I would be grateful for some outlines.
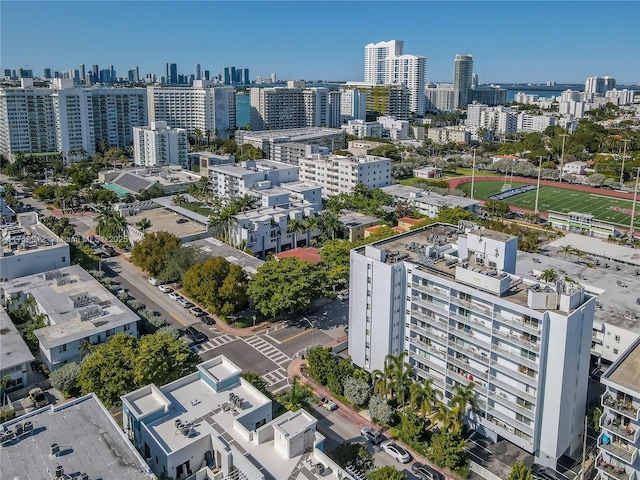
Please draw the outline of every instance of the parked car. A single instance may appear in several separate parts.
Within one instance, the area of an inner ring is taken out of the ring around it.
[[[178,300],[182,298],[177,292],[172,292],[167,296],[173,300],[177,301]]]
[[[381,444],[382,450],[393,458],[398,462],[403,463],[409,463],[412,458],[408,451],[396,444],[390,441],[386,441]]]
[[[205,335],[201,332],[192,327],[187,327],[185,331],[187,335],[195,344],[199,344],[205,342],[207,339]]]
[[[190,308],[190,311],[194,316],[199,317],[205,315],[205,312],[200,308],[196,306]]]
[[[116,294],[117,295],[125,293],[127,293],[127,290],[121,286],[119,285],[117,285],[114,290],[114,291]]]
[[[338,409],[338,405],[334,402],[329,400],[330,401],[325,402],[323,405],[324,408],[329,411],[333,411]]]
[[[173,292],[173,290],[172,288],[165,285],[159,285],[158,288],[162,293],[169,293],[169,294]]]
[[[36,387],[29,391],[29,396],[33,403],[36,408],[40,408],[45,406],[49,404],[49,402],[45,394],[40,387]]]
[[[190,308],[194,306],[194,304],[190,302],[186,299],[182,297],[180,297],[176,302],[184,308]]]
[[[337,295],[337,299],[341,301],[345,301],[349,299],[349,292],[345,292]]]
[[[159,283],[157,279],[153,277],[152,277],[148,279],[149,283],[154,286],[157,286]]]
[[[208,315],[205,315],[201,317],[202,322],[206,324],[207,325],[215,325],[216,322],[215,321],[212,317]]]
[[[433,468],[425,464],[415,462],[411,467],[412,473],[417,477],[422,480],[445,480],[445,477],[439,472]]]
[[[376,445],[380,444],[384,440],[384,436],[378,431],[372,428],[365,427],[361,429],[361,433],[362,437]]]

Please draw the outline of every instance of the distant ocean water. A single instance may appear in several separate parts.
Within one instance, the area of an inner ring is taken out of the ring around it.
[[[238,94],[236,97],[236,119],[237,127],[246,127],[250,121],[250,96],[245,94]]]

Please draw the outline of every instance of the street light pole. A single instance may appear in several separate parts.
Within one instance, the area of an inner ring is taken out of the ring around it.
[[[635,187],[634,192],[634,198],[632,208],[631,216],[630,235],[630,239],[632,243],[634,239],[634,230],[635,216],[636,208],[638,193],[638,189],[640,181],[640,166],[638,168]]]
[[[624,186],[623,185],[624,175],[624,167],[626,155],[627,143],[631,140],[627,139],[623,139],[622,141],[624,144],[624,148],[622,158],[622,163],[620,179],[620,187]]]
[[[563,137],[561,155],[561,161],[560,176],[559,181],[561,184],[563,177],[563,169],[564,159],[565,143],[566,137],[570,136],[567,134],[562,134],[559,136]]]
[[[539,213],[538,209],[539,193],[541,177],[541,170],[542,160],[543,156],[539,157],[539,169],[537,183],[536,195],[535,204],[535,214]]]
[[[473,150],[472,174],[471,185],[471,200],[474,200],[474,191],[475,175],[476,157],[476,153],[477,147],[474,147]]]
[[[313,324],[307,317],[303,317],[303,321],[304,319],[310,326],[312,330],[312,347],[315,345],[314,340],[314,331],[315,329]]]

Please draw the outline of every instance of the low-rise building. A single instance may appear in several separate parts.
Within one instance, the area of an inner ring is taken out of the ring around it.
[[[363,140],[366,137],[382,138],[383,134],[383,127],[380,123],[376,121],[354,120],[350,120],[345,124],[340,127],[348,134],[356,137]]]
[[[296,258],[300,260],[312,263],[317,264],[322,262],[319,249],[312,247],[306,247],[302,248],[298,247],[287,251],[275,254],[274,257],[278,259],[291,258]]]
[[[299,166],[268,160],[252,160],[246,162],[213,166],[208,169],[209,183],[214,195],[222,198],[235,199],[250,193],[250,190],[269,188],[273,186],[279,186],[284,183],[298,181]]]
[[[391,184],[391,159],[368,155],[360,157],[350,157],[335,155],[311,155],[313,156],[299,160],[300,170],[300,180],[322,187],[322,193],[325,198],[342,193],[351,193],[356,185],[363,184],[369,188],[380,188]]]
[[[6,389],[8,391],[23,388],[28,386],[28,380],[27,376],[29,369],[29,363],[34,360],[34,357],[17,329],[4,309],[0,308],[0,330],[2,333],[0,336],[0,378],[4,378],[9,377],[11,382]]]
[[[187,192],[190,186],[197,182],[202,177],[192,172],[185,170],[180,166],[167,165],[159,167],[151,167],[135,169],[119,170],[112,170],[99,172],[98,179],[103,187],[114,191],[121,198],[125,197],[128,193],[137,195],[156,187],[169,195]]]
[[[343,227],[342,231],[337,235],[341,238],[347,239],[351,242],[356,242],[365,238],[365,232],[367,228],[378,225],[380,224],[381,220],[375,217],[348,210],[343,210],[338,218]]]
[[[171,128],[167,126],[167,122],[152,122],[150,126],[133,127],[133,139],[134,161],[135,165],[140,166],[151,167],[169,165],[178,165],[188,169],[188,145],[187,130],[179,128]]]
[[[289,226],[293,219],[301,222],[305,219],[314,215],[314,210],[310,205],[292,203],[286,206],[262,208],[242,212],[234,216],[235,220],[229,226],[231,242],[234,245],[242,245],[263,260],[270,253],[277,253],[298,247],[310,245],[312,239],[320,236],[321,232],[319,228],[315,228],[296,231],[290,231]]]
[[[382,126],[382,137],[396,141],[401,140],[405,140],[409,138],[408,131],[409,133],[409,122],[406,120],[399,120],[393,117],[387,116],[381,116],[377,118],[377,122]]]
[[[380,146],[385,145],[385,143],[379,142],[360,140],[350,140],[348,144],[347,150],[354,156],[365,156],[371,152],[374,149]]]
[[[17,223],[11,222],[0,225],[1,244],[0,249],[0,282],[59,268],[70,266],[70,251],[68,243],[56,235],[44,225],[39,222],[37,213],[31,212],[17,215]]]
[[[330,153],[328,148],[320,145],[300,143],[296,142],[288,142],[286,143],[276,143],[271,146],[270,153],[270,159],[276,161],[295,165],[299,165],[299,159],[313,154],[320,154],[325,155]]]
[[[444,196],[415,187],[396,184],[381,189],[393,197],[394,201],[402,200],[407,202],[421,214],[431,217],[436,217],[442,208],[461,208],[475,214],[479,208],[479,201],[470,199],[466,197],[462,197],[451,195]]]
[[[601,378],[601,383],[607,388],[602,398],[602,413],[600,420],[601,433],[598,438],[598,456],[595,463],[600,475],[600,480],[637,480],[640,470],[640,421],[638,413],[640,409],[640,340],[636,340],[624,353],[604,374]]]
[[[304,128],[295,128],[276,130],[250,131],[244,130],[237,130],[235,134],[235,139],[239,147],[245,144],[250,144],[255,147],[260,149],[264,152],[266,157],[272,160],[276,160],[273,145],[281,143],[299,143],[309,145],[316,145],[327,148],[331,151],[345,147],[345,134],[342,130],[322,127],[308,127]]]
[[[555,118],[547,115],[532,115],[523,112],[518,114],[517,121],[517,131],[534,132],[543,132],[547,127],[555,125]]]
[[[200,152],[193,152],[188,154],[189,162],[190,165],[199,165],[199,173],[203,176],[208,177],[210,168],[215,166],[235,163],[235,156],[230,154],[220,154],[204,151]]]
[[[573,162],[569,162],[564,164],[562,168],[563,174],[580,175],[585,175],[588,167],[587,163],[579,161],[575,161]]]
[[[588,213],[576,212],[570,212],[567,214],[553,212],[549,212],[547,220],[553,228],[572,233],[578,233],[582,235],[594,237],[607,240],[610,237],[620,237],[622,232],[613,226],[599,222],[594,222],[594,216]]]
[[[0,290],[4,304],[8,305],[9,311],[27,303],[32,303],[31,307],[33,315],[45,315],[45,328],[36,329],[34,333],[38,340],[41,358],[52,371],[69,362],[79,362],[82,356],[81,345],[85,342],[98,345],[105,342],[116,333],[124,333],[134,336],[138,334],[137,324],[139,317],[120,301],[117,297],[79,266],[75,265],[56,270],[18,278],[4,283]]]
[[[297,478],[338,480],[344,473],[322,451],[324,437],[316,431],[316,419],[303,410],[287,413],[275,419],[272,418],[272,401],[240,376],[242,370],[224,356],[219,356],[198,365],[196,372],[162,387],[151,384],[123,396],[123,424],[136,446],[144,455],[156,475],[166,475],[170,478],[250,479],[255,480]],[[319,473],[318,463],[322,463],[323,474]]]
[[[413,172],[414,176],[418,178],[433,179],[442,177],[442,169],[437,167],[430,166],[426,166],[418,169],[414,169]]]
[[[471,131],[457,127],[429,127],[427,134],[427,138],[431,140],[432,142],[437,144],[456,143],[469,143],[471,139]]]
[[[215,238],[209,238],[196,240],[183,244],[186,246],[193,246],[199,248],[208,258],[223,257],[232,264],[240,266],[247,274],[251,276],[256,274],[258,270],[264,263],[264,261],[235,248]]]
[[[97,397],[93,393],[56,405],[49,405],[4,423],[0,427],[0,477],[4,479],[94,479],[154,480],[156,476]]]

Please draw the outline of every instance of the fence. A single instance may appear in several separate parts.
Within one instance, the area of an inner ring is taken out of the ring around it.
[[[469,463],[471,471],[481,476],[487,480],[505,480],[491,472],[482,466],[471,460],[469,460]]]

